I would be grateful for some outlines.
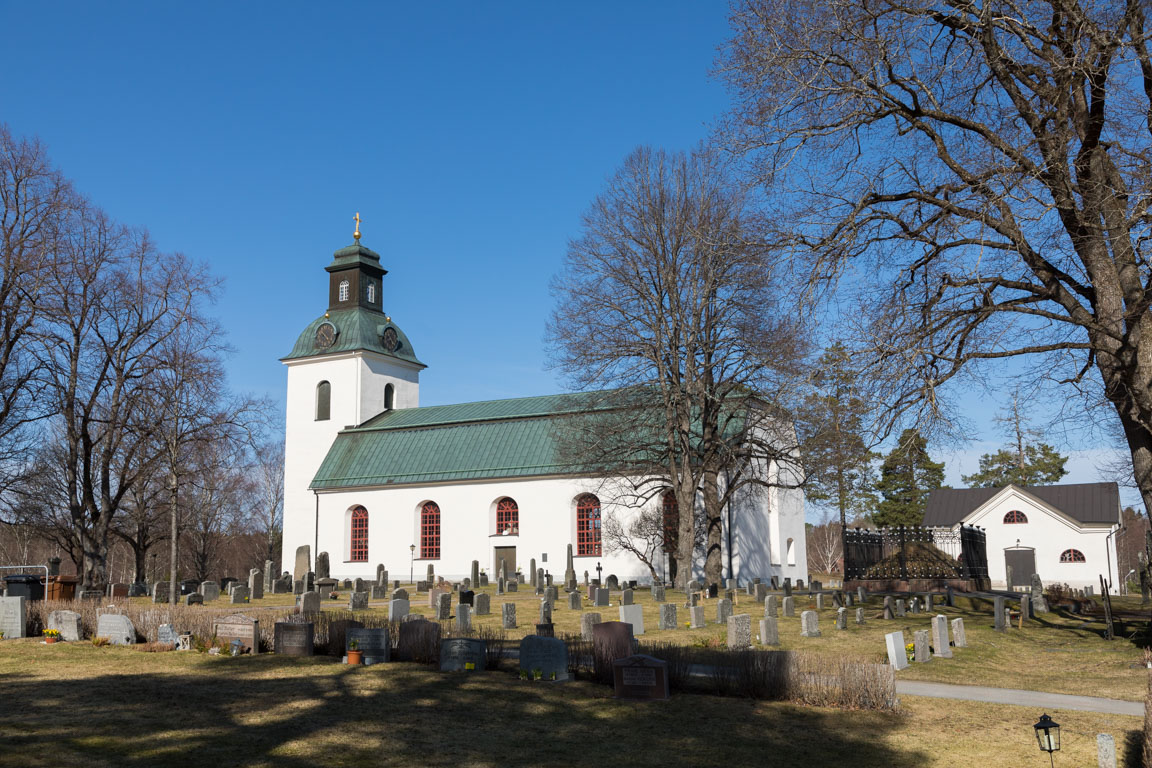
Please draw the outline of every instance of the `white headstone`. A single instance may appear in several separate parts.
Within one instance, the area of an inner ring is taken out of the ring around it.
[[[934,655],[943,658],[952,658],[952,652],[949,639],[948,626],[948,620],[946,616],[942,615],[937,615],[933,617],[931,625],[932,631]]]
[[[106,614],[99,615],[95,637],[108,639],[109,643],[113,645],[132,645],[136,643],[136,632],[134,626],[128,617],[121,614]]]
[[[630,605],[620,606],[619,611],[620,621],[633,625],[633,637],[644,634],[643,608],[639,605]]]
[[[889,662],[893,669],[900,670],[907,668],[908,663],[903,631],[892,632],[885,635],[887,651]]]
[[[22,638],[26,637],[26,596],[12,596],[10,597],[0,597],[0,629],[5,639]]]

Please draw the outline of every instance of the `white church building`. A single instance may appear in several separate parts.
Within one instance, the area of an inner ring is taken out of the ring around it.
[[[419,406],[419,376],[425,368],[406,335],[383,310],[381,257],[358,242],[337,251],[328,267],[328,310],[305,328],[283,362],[287,369],[283,562],[288,568],[301,544],[329,554],[333,578],[374,578],[378,562],[388,567],[392,579],[421,578],[430,562],[438,576],[458,579],[468,574],[474,559],[494,577],[502,559],[511,575],[518,567],[527,575],[530,557],[561,580],[564,575],[567,546],[572,544],[576,577],[614,574],[623,579],[650,580],[648,569],[632,554],[605,551],[601,523],[610,514],[626,524],[640,510],[613,501],[602,479],[580,475],[559,459],[555,436],[556,422],[593,406],[590,394],[576,393],[427,407]],[[740,495],[725,515],[723,575],[748,582],[752,577],[807,579],[803,493],[799,490],[772,487]],[[666,500],[657,493],[648,502],[667,514]]]

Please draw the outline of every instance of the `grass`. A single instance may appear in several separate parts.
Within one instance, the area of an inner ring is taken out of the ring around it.
[[[95,648],[89,643],[43,645],[33,639],[0,643],[0,685],[5,701],[0,713],[0,766],[42,767],[69,766],[313,766],[447,765],[456,766],[597,766],[619,763],[623,754],[630,765],[693,766],[721,763],[762,765],[945,766],[978,764],[985,768],[1046,764],[1029,727],[1040,713],[1018,707],[903,697],[901,712],[855,712],[698,695],[677,695],[671,701],[640,704],[614,701],[608,688],[585,682],[556,685],[528,684],[507,673],[443,674],[411,663],[350,668],[326,658],[290,659],[267,655],[230,659],[191,653],[143,653],[125,648]],[[1094,765],[1096,733],[1111,733],[1130,764],[1134,751],[1128,741],[1140,726],[1139,718],[1050,711],[1062,726],[1063,748],[1056,760],[1065,765]]]

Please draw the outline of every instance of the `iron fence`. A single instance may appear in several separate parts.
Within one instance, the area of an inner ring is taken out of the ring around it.
[[[963,525],[958,528],[910,526],[877,529],[843,528],[844,571],[846,579],[860,580],[877,579],[966,579],[987,580],[986,532],[980,527]]]

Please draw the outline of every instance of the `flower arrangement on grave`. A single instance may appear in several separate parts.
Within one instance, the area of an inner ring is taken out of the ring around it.
[[[522,669],[519,672],[519,679],[526,681],[529,679],[529,671]]]
[[[42,633],[46,643],[51,644],[57,642],[60,637],[60,631],[57,629],[44,629]]]
[[[329,595],[330,599],[335,600],[339,599],[339,596],[337,592],[334,591],[329,593]]]
[[[534,681],[538,681],[543,679],[543,673],[541,669],[536,668],[532,670],[532,677]]]
[[[915,647],[914,643],[908,643],[905,647],[906,655],[908,661],[914,661],[915,653]]]

